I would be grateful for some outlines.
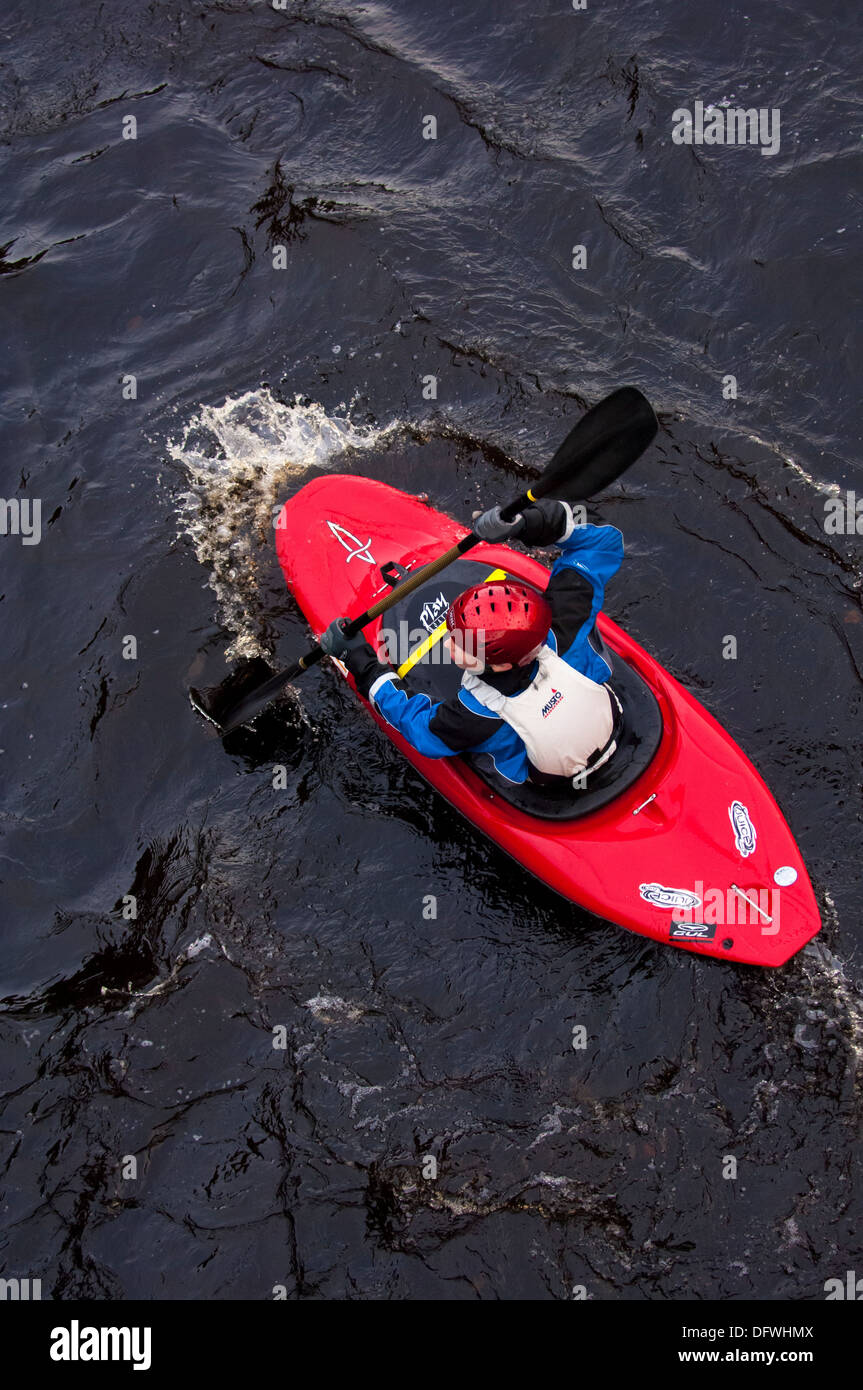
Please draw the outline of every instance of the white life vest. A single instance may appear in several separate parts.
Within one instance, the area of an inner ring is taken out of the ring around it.
[[[572,777],[584,773],[591,758],[600,751],[603,755],[590,766],[590,772],[605,763],[615,750],[616,744],[610,742],[615,722],[611,691],[587,677],[566,663],[544,644],[537,653],[538,671],[530,684],[515,696],[505,696],[473,673],[464,673],[462,684],[479,702],[509,724],[524,742],[530,763],[541,773]]]

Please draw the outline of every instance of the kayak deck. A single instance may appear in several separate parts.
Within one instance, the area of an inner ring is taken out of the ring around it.
[[[658,741],[635,774],[604,801],[575,818],[540,817],[512,804],[462,756],[434,759],[418,754],[367,702],[363,703],[396,747],[457,810],[530,872],[567,899],[630,930],[694,953],[763,966],[780,966],[818,932],[821,922],[805,866],[784,818],[760,775],[727,733],[698,702],[612,620],[601,614],[597,626],[617,672],[622,662],[646,688],[662,720]],[[278,556],[288,584],[316,635],[337,615],[358,613],[389,591],[379,566],[394,561],[411,572],[431,561],[468,531],[421,500],[373,480],[347,475],[326,475],[309,483],[285,505],[276,526]],[[480,544],[471,552],[475,560],[544,589],[549,571],[535,559],[507,546]],[[422,690],[429,669],[414,668],[404,678],[409,690]],[[383,623],[392,629],[392,611],[365,630],[374,643]],[[431,605],[428,620],[442,615],[440,603]],[[448,680],[456,680],[452,667],[438,666]]]

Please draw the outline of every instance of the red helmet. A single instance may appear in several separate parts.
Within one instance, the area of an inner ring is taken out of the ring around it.
[[[448,609],[445,621],[449,633],[475,634],[466,641],[463,635],[460,642],[469,651],[481,657],[488,665],[503,664],[521,665],[546,640],[552,618],[552,607],[539,591],[520,581],[503,580],[483,584],[466,590],[455,599]]]

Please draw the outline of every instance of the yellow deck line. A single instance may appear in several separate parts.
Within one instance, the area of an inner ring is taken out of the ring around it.
[[[447,632],[445,620],[421,643],[414,650],[398,669],[397,673],[400,678],[407,674],[431,649]],[[506,572],[496,568],[481,582],[486,583],[506,578]]]

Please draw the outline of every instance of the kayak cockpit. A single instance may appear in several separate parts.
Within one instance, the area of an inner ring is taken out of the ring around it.
[[[613,665],[611,684],[623,708],[622,727],[616,751],[608,762],[588,777],[586,786],[580,790],[570,787],[547,787],[529,782],[514,785],[496,772],[487,755],[477,754],[463,755],[470,766],[505,800],[526,813],[543,819],[558,820],[578,819],[600,810],[630,788],[645,772],[659,749],[663,731],[663,721],[657,700],[642,677],[617,655],[609,654]]]

